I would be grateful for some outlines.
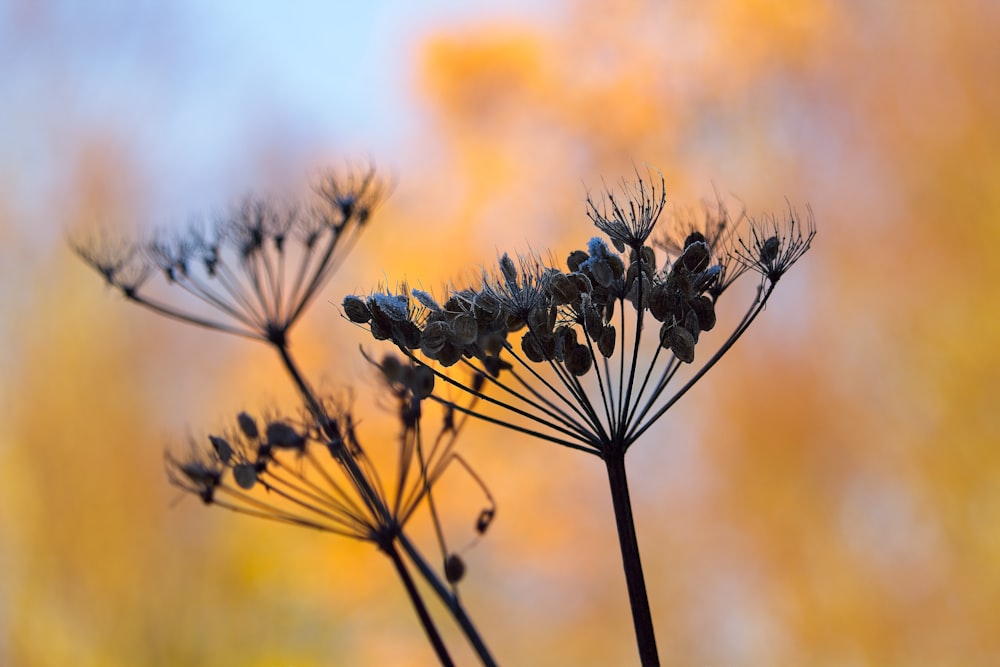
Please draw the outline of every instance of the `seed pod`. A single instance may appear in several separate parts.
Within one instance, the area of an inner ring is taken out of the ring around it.
[[[710,253],[707,245],[703,242],[696,242],[687,246],[675,265],[681,265],[688,273],[697,273],[705,270],[708,266],[710,259]]]
[[[694,359],[695,342],[690,332],[682,326],[676,325],[672,323],[664,323],[661,329],[661,346],[668,349],[681,361],[685,363],[691,363]]]
[[[438,353],[437,359],[444,367],[450,367],[459,361],[463,355],[463,347],[459,346],[451,341],[447,341]]]
[[[462,579],[465,573],[466,569],[464,562],[457,554],[451,554],[446,558],[444,568],[447,581],[452,584],[456,583]]]
[[[585,375],[590,369],[592,365],[592,359],[589,347],[585,345],[576,345],[569,350],[565,357],[564,363],[567,370],[574,375],[578,377]]]
[[[552,298],[552,303],[557,306],[575,303],[580,298],[580,291],[575,282],[571,280],[568,276],[562,273],[555,273],[550,278],[547,285],[549,294]]]
[[[600,313],[599,309],[591,304],[586,308],[582,314],[582,318],[585,330],[588,336],[595,340],[599,339],[603,332],[605,325]]]
[[[607,260],[598,260],[587,264],[590,272],[596,282],[603,287],[609,287],[614,281],[615,276],[613,271]]]
[[[476,293],[473,299],[473,305],[475,309],[480,310],[487,314],[494,315],[500,310],[500,303],[490,291],[481,291]]]
[[[699,328],[703,331],[709,331],[716,325],[716,316],[714,304],[711,298],[703,295],[689,302],[689,304],[697,317]]]
[[[414,350],[419,348],[421,340],[421,333],[420,329],[416,324],[409,320],[398,321],[393,323],[392,332],[392,338],[395,343],[408,350]]]
[[[672,313],[676,301],[672,296],[666,286],[661,283],[651,286],[648,304],[649,312],[655,319],[662,322]]]
[[[780,239],[776,236],[770,236],[760,247],[760,260],[763,264],[768,265],[775,261],[779,253],[780,247]]]
[[[281,448],[303,450],[305,446],[306,440],[304,436],[300,434],[291,426],[285,422],[281,421],[274,421],[269,423],[266,429],[266,436],[267,442],[270,446]]]
[[[393,326],[393,320],[386,314],[382,310],[371,298],[368,303],[368,308],[371,315],[371,319],[369,323],[369,329],[375,339],[379,340],[384,340],[390,338]]]
[[[415,299],[426,308],[433,311],[439,311],[440,307],[439,305],[430,293],[415,288],[411,290],[411,292]]]
[[[655,270],[656,260],[655,250],[650,246],[647,245],[642,247],[641,253],[644,269],[648,266],[650,270]]]
[[[478,325],[474,316],[462,314],[456,317],[452,323],[454,336],[456,341],[459,345],[467,345],[476,342],[478,335]]]
[[[603,331],[598,341],[598,348],[601,354],[606,358],[610,358],[614,354],[616,339],[616,330],[614,326],[608,325]]]
[[[374,318],[369,324],[369,331],[375,340],[387,340],[390,335],[389,331],[383,328]]]
[[[435,376],[432,370],[426,366],[418,365],[411,369],[410,377],[407,383],[414,397],[418,399],[422,399],[430,396],[433,391],[435,382]]]
[[[607,255],[606,260],[612,272],[615,279],[620,278],[624,275],[625,267],[623,260],[617,255]]]
[[[394,354],[386,354],[383,359],[379,367],[387,381],[392,384],[404,384],[406,377],[407,366]]]
[[[345,297],[342,303],[343,310],[350,321],[360,324],[365,324],[370,320],[371,315],[368,307],[362,299],[352,295]]]
[[[580,266],[589,259],[589,254],[581,250],[575,250],[567,257],[567,267],[570,271],[575,273],[580,271]]]
[[[577,346],[578,342],[577,330],[574,327],[566,325],[561,325],[555,330],[556,340],[556,353],[557,359],[561,361],[570,350]]]
[[[237,417],[238,426],[245,436],[250,439],[257,439],[259,436],[258,428],[255,420],[252,416],[245,412],[240,412]]]
[[[515,332],[525,327],[527,322],[518,315],[513,313],[508,313],[505,317],[505,325],[508,332]]]
[[[498,355],[503,348],[506,341],[505,336],[499,332],[491,332],[485,335],[481,335],[478,342],[481,349],[488,355]]]
[[[648,307],[650,293],[652,288],[649,278],[643,273],[641,279],[632,281],[627,297],[636,309],[643,309]]]
[[[247,490],[251,489],[255,484],[257,480],[257,474],[255,466],[250,463],[241,463],[234,466],[232,470],[234,480],[240,488]]]
[[[522,350],[529,360],[537,363],[542,362],[545,358],[545,353],[538,336],[530,331],[528,331],[521,337],[521,346]]]
[[[695,243],[706,243],[706,238],[701,232],[697,231],[691,231],[686,238],[684,242],[684,247],[685,249],[689,246]]]
[[[527,322],[529,329],[539,335],[544,335],[551,334],[553,330],[555,319],[555,308],[550,309],[541,305],[532,309],[528,314]]]
[[[210,435],[209,438],[211,444],[220,461],[224,464],[228,464],[233,455],[233,449],[227,440],[220,437]]]
[[[679,259],[673,266],[668,274],[665,284],[667,288],[670,292],[683,298],[690,298],[694,296],[694,293],[689,273],[683,267],[683,265]]]
[[[488,508],[481,511],[477,519],[475,528],[477,533],[481,535],[485,533],[489,526],[495,518],[495,508]]]
[[[440,351],[452,336],[451,327],[447,322],[441,321],[436,321],[427,324],[421,333],[420,346],[421,351],[431,359],[435,359]]]
[[[697,316],[694,311],[689,309],[686,313],[683,324],[684,328],[691,334],[695,343],[698,343],[700,331]]]
[[[516,285],[517,281],[517,271],[514,263],[507,253],[504,253],[499,262],[501,272],[507,285]]]
[[[568,278],[572,281],[581,294],[589,294],[593,291],[593,286],[591,281],[584,273],[568,273]]]

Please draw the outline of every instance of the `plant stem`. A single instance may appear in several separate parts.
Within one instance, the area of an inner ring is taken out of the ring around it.
[[[461,604],[410,541],[400,525],[395,537],[422,576],[445,605],[461,628],[485,667],[496,667],[496,663],[474,625]],[[313,393],[285,345],[275,345],[284,365],[313,415],[320,420],[325,420],[326,416],[320,403]],[[345,455],[340,461],[348,470],[352,479],[359,486],[358,491],[378,515],[389,519],[391,514],[350,455]],[[397,566],[415,606],[426,611],[418,591],[413,587],[409,573],[401,562]],[[390,543],[389,549],[383,548],[394,560],[400,559],[394,543]]]
[[[627,587],[641,664],[645,667],[659,665],[656,643],[637,541],[624,461],[624,451],[620,448],[615,448],[605,454],[604,459],[608,474]]]
[[[406,566],[397,550],[393,539],[388,539],[385,544],[379,544],[381,550],[387,554],[392,561],[404,585],[422,625],[442,665],[446,667],[453,667],[454,663],[438,631]]]
[[[402,547],[410,559],[435,591],[443,603],[447,606],[453,617],[462,629],[468,640],[477,654],[484,667],[496,667],[496,662],[484,642],[477,629],[458,600],[448,589],[405,534],[401,530],[397,537]]]

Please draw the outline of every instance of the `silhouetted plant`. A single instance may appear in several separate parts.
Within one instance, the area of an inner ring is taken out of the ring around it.
[[[456,463],[482,484],[453,447],[462,425],[469,416],[600,458],[607,472],[639,654],[645,666],[659,663],[628,487],[624,454],[739,340],[764,309],[781,277],[807,252],[816,233],[810,210],[804,220],[791,208],[785,218],[732,218],[722,201],[699,217],[674,213],[667,224],[660,223],[667,205],[663,178],[642,177],[597,201],[588,196],[586,214],[602,234],[568,255],[564,269],[549,265],[535,254],[501,255],[497,266],[466,288],[449,288],[440,302],[428,292],[404,286],[343,299],[345,317],[367,328],[375,339],[391,341],[405,356],[376,362],[400,426],[396,469],[388,477],[372,461],[357,434],[351,409],[343,402],[319,400],[289,352],[289,332],[327,281],[385,193],[385,184],[371,170],[345,178],[327,177],[316,187],[322,206],[302,210],[253,199],[211,226],[141,244],[118,243],[104,237],[76,247],[79,255],[129,300],[170,318],[264,342],[276,348],[305,405],[299,417],[238,415],[235,426],[167,459],[169,481],[206,502],[235,512],[371,542],[391,559],[441,663],[453,662],[411,576],[404,555],[455,617],[484,665],[496,664],[459,601],[455,586],[464,573],[463,561],[445,546],[431,489],[448,467]],[[434,570],[408,538],[404,529],[418,507],[430,509],[442,552],[441,574]],[[760,280],[742,314],[723,337],[714,336],[720,300],[735,281],[750,273]],[[422,426],[427,399],[443,407],[444,420],[429,441]],[[177,287],[191,298],[180,303],[153,292],[149,285],[156,274],[164,278],[160,287]],[[478,517],[475,529],[484,533],[496,511],[486,487],[487,506]],[[469,400],[460,402],[440,385],[461,389]],[[708,337],[717,339],[710,354],[701,352]]]
[[[289,332],[332,275],[340,259],[360,233],[388,189],[372,170],[340,176],[329,174],[315,187],[321,203],[309,209],[279,206],[264,200],[251,200],[213,224],[144,243],[127,243],[100,236],[74,246],[76,252],[129,300],[171,319],[268,343],[277,350],[305,405],[300,419],[268,418],[262,430],[254,417],[242,412],[234,429],[209,437],[206,447],[192,446],[186,456],[167,455],[169,481],[211,504],[240,513],[372,542],[391,559],[440,662],[454,664],[403,558],[402,552],[448,609],[485,665],[496,664],[459,600],[456,587],[465,569],[460,557],[446,549],[431,494],[432,487],[449,465],[456,461],[480,481],[453,449],[460,427],[449,408],[442,426],[429,447],[424,441],[421,404],[433,387],[434,376],[427,369],[387,357],[379,365],[387,390],[396,400],[401,428],[395,486],[388,488],[357,437],[350,409],[319,400],[290,354]],[[403,530],[416,509],[425,503],[430,507],[442,550],[441,575],[431,567]],[[477,530],[484,533],[495,511],[488,493],[489,504],[476,521]],[[156,295],[150,283],[158,273],[164,279]],[[187,293],[185,300],[172,299],[165,294]]]
[[[742,214],[733,221],[722,202],[699,221],[680,216],[657,236],[653,236],[666,205],[663,181],[641,178],[599,202],[587,198],[587,215],[612,244],[597,236],[567,257],[565,270],[548,265],[536,255],[501,256],[497,270],[485,273],[472,287],[449,289],[441,303],[422,290],[376,291],[366,296],[346,296],[342,305],[349,320],[367,327],[375,339],[391,341],[415,363],[426,365],[442,381],[479,399],[471,409],[441,395],[432,397],[449,407],[515,431],[599,457],[607,469],[638,646],[643,665],[659,663],[624,467],[624,454],[736,343],[763,310],[781,277],[807,251],[816,232],[810,210],[804,222],[792,209],[784,219],[747,220]],[[682,378],[681,368],[695,363],[697,348],[716,325],[719,299],[739,277],[749,272],[760,275],[759,286],[741,318],[696,369]]]

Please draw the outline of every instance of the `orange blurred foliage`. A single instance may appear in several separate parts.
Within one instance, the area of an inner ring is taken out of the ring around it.
[[[432,124],[403,148],[397,191],[328,293],[332,302],[383,277],[432,287],[508,250],[552,248],[557,261],[594,234],[584,216],[584,185],[596,190],[646,163],[663,169],[673,199],[683,206],[712,188],[736,192],[752,214],[810,201],[821,228],[813,252],[789,274],[757,326],[630,456],[637,523],[664,664],[985,664],[1000,654],[995,622],[1000,611],[1000,425],[992,402],[1000,393],[1000,297],[992,273],[1000,232],[1000,88],[994,81],[1000,13],[992,3],[802,2],[715,0],[698,3],[571,2],[536,20],[445,27],[422,43],[415,73]],[[126,307],[61,248],[3,256],[5,336],[3,401],[7,428],[0,444],[0,663],[16,665],[255,664],[432,664],[433,658],[385,562],[369,547],[179,504],[162,478],[161,448],[270,399],[286,407],[295,396],[267,350],[161,321]],[[502,664],[628,664],[636,658],[605,479],[593,461],[472,424],[462,447],[501,505],[488,537],[462,553],[470,567],[463,598]],[[123,222],[140,214],[145,183],[106,127],[76,152],[71,191],[49,193],[73,228],[95,217]],[[363,406],[371,385],[355,353],[360,337],[327,309],[299,333],[303,364],[322,386],[356,385]],[[458,474],[442,491],[454,508],[446,518],[462,547],[480,502]],[[25,236],[0,201],[4,245]],[[383,428],[378,407],[366,407],[370,427]]]

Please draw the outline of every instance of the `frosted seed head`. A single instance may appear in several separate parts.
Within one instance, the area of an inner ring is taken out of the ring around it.
[[[435,311],[441,310],[440,306],[432,296],[430,293],[417,289],[412,289],[411,292],[416,300],[422,305],[430,310]]]

